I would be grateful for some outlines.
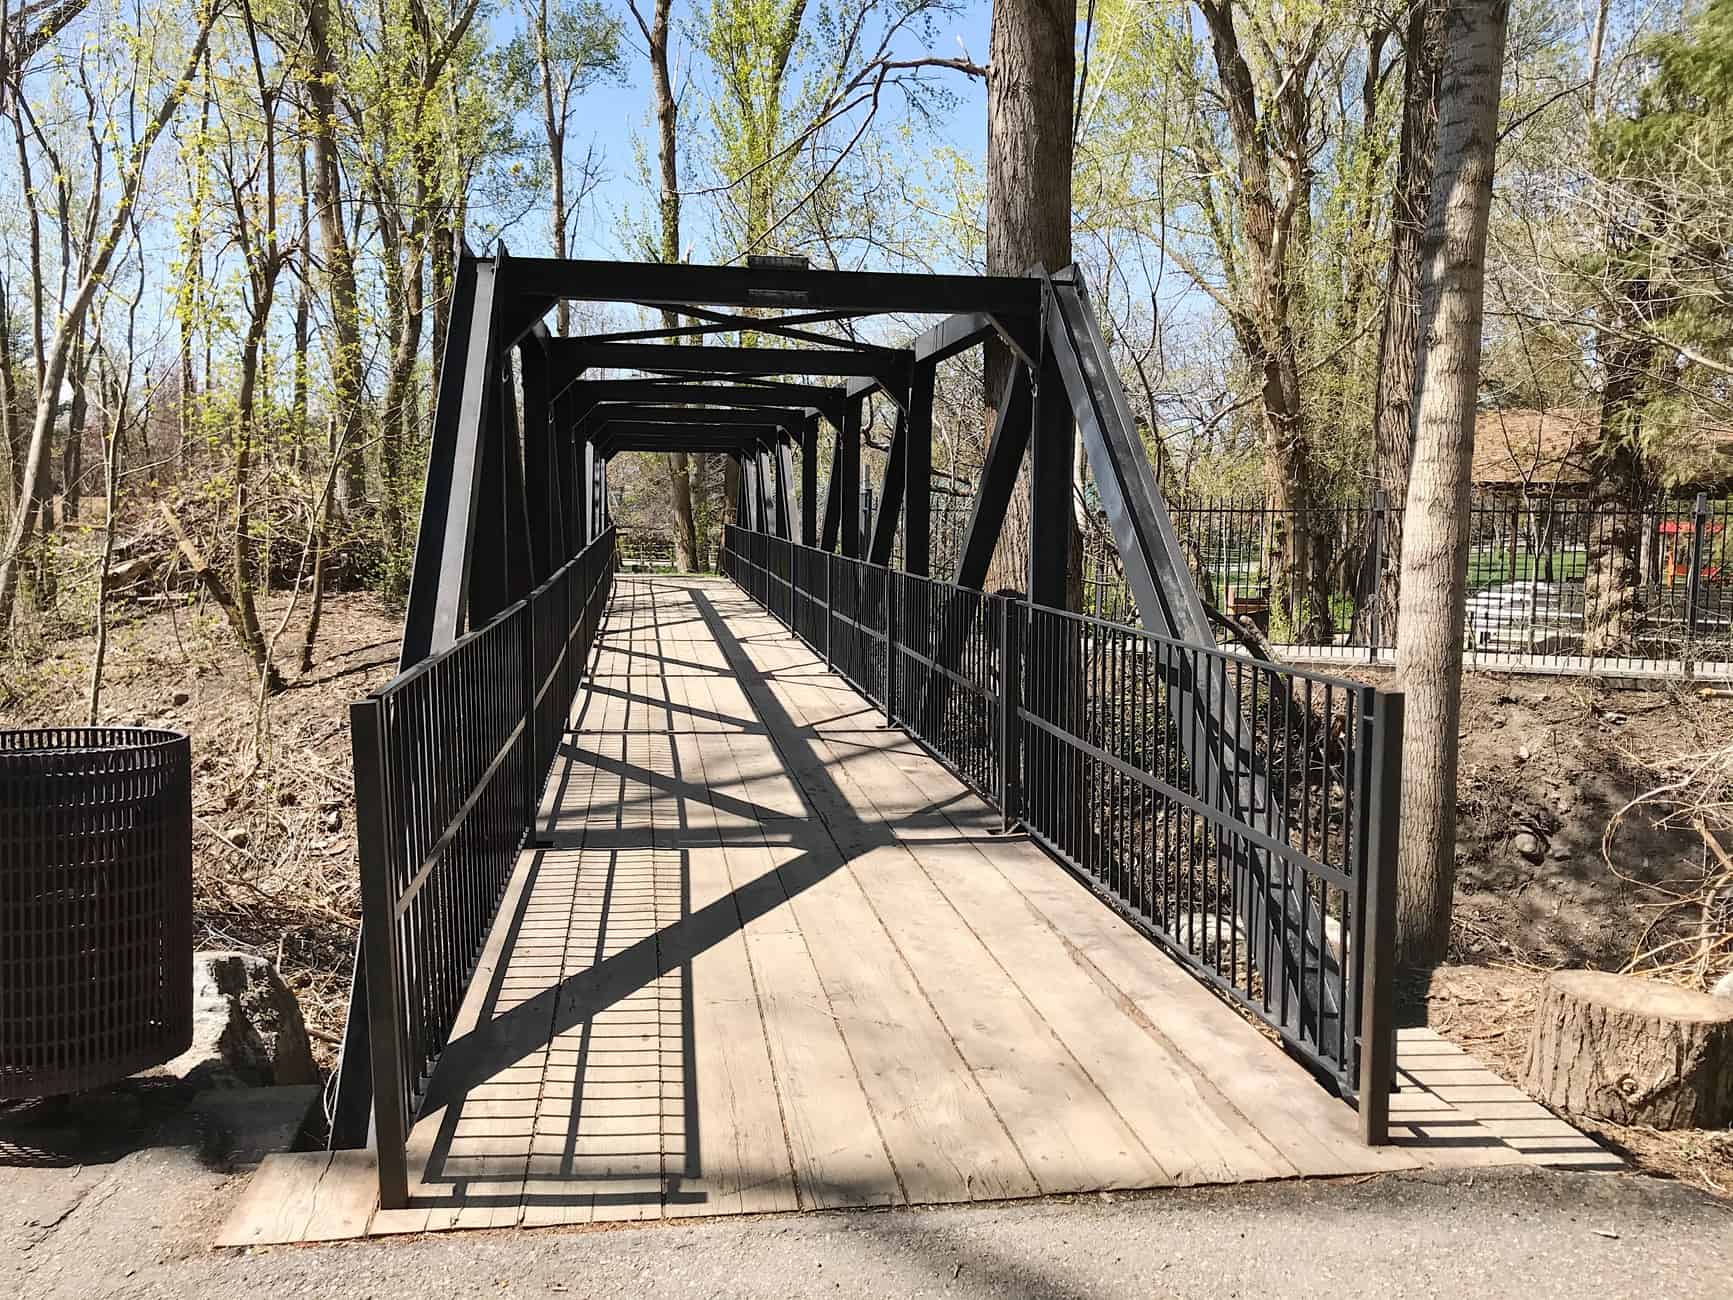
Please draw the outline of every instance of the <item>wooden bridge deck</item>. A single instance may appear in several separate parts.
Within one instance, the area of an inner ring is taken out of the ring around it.
[[[997,816],[881,717],[794,637],[723,579],[620,578],[594,673],[542,806],[544,849],[526,854],[411,1144],[413,1209],[377,1216],[406,1229],[961,1201],[1412,1167],[1412,1157],[1359,1145],[1352,1112],[1024,840],[996,834]]]
[[[411,1208],[378,1211],[366,1153],[272,1156],[254,1178],[218,1241],[232,1245],[434,1230],[947,1202],[1524,1160],[1618,1168],[1606,1152],[1427,1030],[1403,1031],[1391,1148],[1361,1146],[1353,1112],[1023,838],[996,834],[997,816],[727,580],[619,577],[596,664],[541,807],[543,847],[524,852],[411,1136]]]

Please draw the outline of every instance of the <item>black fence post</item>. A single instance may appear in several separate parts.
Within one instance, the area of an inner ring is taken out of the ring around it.
[[[407,1140],[408,1133],[403,1062],[399,1055],[401,1032],[397,1001],[396,902],[392,885],[392,858],[386,812],[385,771],[380,701],[368,699],[351,703],[350,715],[355,787],[359,872],[364,916],[370,919],[362,928],[368,1026],[380,1208],[401,1209],[408,1205]]]
[[[1363,607],[1372,610],[1372,617],[1366,620],[1367,658],[1369,663],[1375,661],[1382,642],[1384,625],[1389,615],[1382,605],[1383,548],[1388,508],[1388,496],[1385,489],[1379,488],[1374,491],[1369,547],[1369,589],[1362,596]]]
[[[829,552],[820,552],[819,566],[824,574],[824,597],[822,609],[822,641],[821,650],[827,669],[834,669],[832,654],[832,605],[834,581],[835,556]]]
[[[1362,792],[1367,798],[1368,833],[1363,840],[1368,855],[1359,865],[1364,874],[1364,937],[1360,960],[1360,1042],[1358,1096],[1361,1138],[1370,1147],[1389,1143],[1389,1095],[1395,1081],[1396,1043],[1394,984],[1397,868],[1405,697],[1395,692],[1375,692],[1371,701],[1372,749],[1367,762],[1369,780]]]
[[[1694,500],[1690,569],[1687,582],[1685,619],[1686,631],[1682,653],[1685,675],[1689,679],[1693,674],[1694,656],[1701,591],[1704,534],[1708,523],[1708,514],[1706,493],[1699,492]]]
[[[526,843],[533,844],[538,838],[536,823],[540,800],[538,777],[537,708],[539,657],[537,652],[538,628],[538,600],[533,592],[523,603],[518,615],[522,622],[522,671],[524,695],[522,732],[520,738],[524,759],[524,822],[526,829]]]
[[[1018,602],[1004,597],[994,597],[999,606],[1000,677],[999,710],[1000,802],[1003,832],[1012,831],[1020,823],[1019,754],[1021,684],[1020,623]]]
[[[897,573],[887,568],[884,572],[883,593],[885,655],[884,680],[884,709],[886,726],[895,726],[896,720],[897,604]]]

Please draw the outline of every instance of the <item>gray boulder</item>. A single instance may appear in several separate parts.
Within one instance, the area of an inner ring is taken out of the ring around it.
[[[191,1049],[162,1068],[200,1089],[242,1088],[312,1084],[318,1079],[299,1003],[271,962],[248,954],[225,952],[196,952],[191,973],[194,985],[194,1034]]]

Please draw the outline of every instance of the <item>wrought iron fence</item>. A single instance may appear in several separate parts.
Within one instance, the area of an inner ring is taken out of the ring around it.
[[[1615,508],[1578,498],[1477,491],[1471,504],[1463,644],[1469,664],[1568,672],[1620,671],[1682,676],[1733,676],[1733,500],[1663,498],[1638,509]],[[1200,589],[1217,611],[1254,626],[1290,658],[1387,663],[1394,653],[1395,607],[1383,607],[1378,596],[1379,573],[1396,563],[1404,513],[1378,496],[1364,502],[1284,512],[1263,501],[1207,499],[1170,505],[1172,519]],[[1084,609],[1104,618],[1135,621],[1129,594],[1107,556],[1092,556],[1085,567]]]
[[[1272,1026],[1294,1053],[1360,1104],[1367,1140],[1384,1141],[1394,1045],[1389,973],[1394,911],[1394,853],[1401,738],[1400,697],[1358,683],[1164,638],[1138,628],[957,587],[808,548],[763,533],[730,528],[721,568],[958,776],[1187,968]]]
[[[351,706],[372,1075],[382,1204],[391,1209],[407,1199],[405,1147],[422,1090],[456,1020],[468,981],[521,847],[535,823],[541,793],[607,604],[616,560],[615,534],[610,528],[520,602]]]

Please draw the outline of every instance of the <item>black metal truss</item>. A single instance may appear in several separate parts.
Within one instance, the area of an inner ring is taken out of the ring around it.
[[[930,570],[931,439],[937,366],[990,339],[1002,340],[1013,356],[956,571],[939,576],[976,589],[983,585],[1025,458],[1032,473],[1027,598],[1063,607],[1069,566],[1072,448],[1081,435],[1146,627],[1193,643],[1213,640],[1106,348],[1074,271],[1011,277],[943,276],[510,258],[477,259],[461,251],[438,384],[427,478],[408,599],[401,665],[411,667],[527,594],[606,527],[608,460],[630,451],[681,451],[730,457],[739,467],[736,516],[745,526],[880,564],[891,562],[900,529],[904,567],[921,576]],[[1201,720],[1196,759],[1215,773],[1213,790],[1252,810],[1268,800],[1237,775],[1245,769],[1213,719],[1229,716],[1232,701],[1194,689],[1188,695]],[[663,326],[554,339],[541,320],[559,298],[636,304],[670,313]],[[875,517],[862,523],[862,443],[864,404],[878,393],[897,410]],[[881,311],[944,316],[901,349],[809,329]],[[341,1071],[332,1130],[336,1146],[365,1142],[368,1081],[363,1067]],[[343,1059],[366,1062],[365,1021],[352,1006]],[[722,332],[776,338],[786,346],[718,345],[706,340]],[[821,420],[835,430],[821,502]],[[1305,999],[1304,971],[1266,972]],[[1260,879],[1259,862],[1235,862],[1242,881]],[[1262,925],[1286,924],[1275,907],[1263,908]],[[597,378],[600,369],[636,376]]]

